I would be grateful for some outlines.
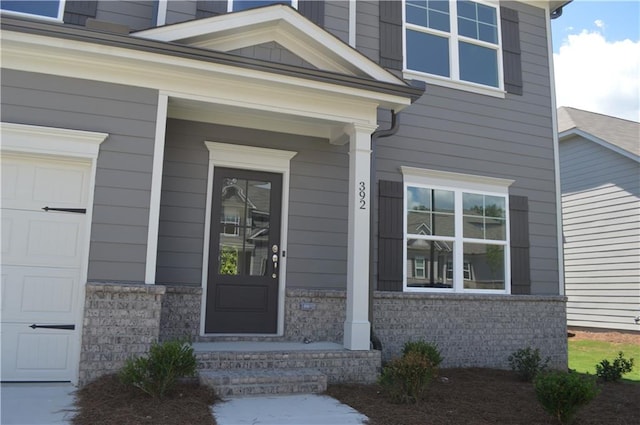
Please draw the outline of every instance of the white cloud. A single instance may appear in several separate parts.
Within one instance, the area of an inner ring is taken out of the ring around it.
[[[579,34],[571,35],[564,41],[554,59],[557,106],[568,106],[637,121],[640,121],[640,41],[629,40],[610,42],[599,32],[591,32],[584,30]]]
[[[603,29],[605,28],[605,24],[603,20],[598,19],[594,21],[594,23],[598,28]]]

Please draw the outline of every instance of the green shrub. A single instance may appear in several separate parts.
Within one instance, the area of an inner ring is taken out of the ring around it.
[[[577,412],[580,407],[587,404],[598,394],[599,390],[596,383],[595,377],[588,375],[582,375],[571,372],[556,372],[539,373],[534,380],[535,393],[538,400],[546,411],[553,416],[562,424],[570,424],[573,420]]]
[[[147,356],[129,359],[119,374],[121,381],[126,384],[133,385],[153,397],[160,399],[174,386],[178,378],[192,376],[196,374],[196,362],[192,347],[187,342],[175,340],[159,344],[153,344]]]
[[[634,359],[632,358],[628,360],[624,358],[624,353],[620,351],[617,358],[611,363],[606,359],[602,360],[599,364],[596,365],[596,372],[597,376],[605,381],[615,382],[621,379],[622,375],[633,371]]]
[[[547,367],[550,360],[548,356],[543,362],[538,349],[532,350],[530,346],[526,348],[519,350],[511,354],[508,358],[509,363],[511,367],[523,381],[530,382],[534,379],[537,374],[544,371]]]
[[[402,353],[404,357],[411,352],[417,353],[421,355],[430,361],[433,367],[437,368],[443,360],[439,350],[436,345],[423,341],[410,341],[404,344]]]
[[[391,361],[384,368],[378,383],[382,386],[393,402],[400,403],[415,403],[423,398],[426,388],[436,374],[437,369],[428,358],[418,352],[410,351],[402,357]]]

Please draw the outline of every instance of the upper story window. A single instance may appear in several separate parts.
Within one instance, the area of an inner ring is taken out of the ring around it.
[[[488,293],[510,293],[510,262],[508,222],[508,187],[510,181],[403,167],[405,192],[404,199],[405,209],[404,264],[406,264],[404,288],[408,291],[471,292]]]
[[[4,12],[12,13],[17,15],[37,17],[62,21],[65,0],[41,0],[37,1],[27,0],[14,0],[10,1],[6,0],[0,0],[0,8]]]
[[[499,6],[493,3],[484,1],[456,0],[405,0],[404,9],[404,48],[405,72],[414,77],[422,78],[432,83],[457,87],[464,86],[497,91],[503,89]]]
[[[228,11],[238,11],[275,4],[285,4],[290,5],[295,8],[297,5],[297,0],[228,0],[229,2]]]

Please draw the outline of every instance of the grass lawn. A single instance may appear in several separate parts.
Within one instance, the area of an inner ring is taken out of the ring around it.
[[[592,340],[575,340],[569,339],[568,348],[569,367],[579,372],[584,373],[596,374],[596,370],[595,365],[600,363],[604,359],[608,359],[611,363],[618,356],[618,352],[622,351],[626,359],[634,358],[634,363],[633,372],[623,375],[623,379],[629,381],[634,381],[640,383],[640,345],[629,343],[620,343]]]

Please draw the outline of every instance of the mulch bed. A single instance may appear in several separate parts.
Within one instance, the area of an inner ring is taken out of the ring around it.
[[[467,369],[444,369],[440,371],[440,378],[431,384],[426,399],[416,404],[405,405],[391,404],[377,385],[339,385],[330,387],[327,394],[351,406],[370,418],[370,425],[481,425],[498,424],[521,425],[543,425],[556,423],[554,419],[547,414],[537,402],[532,384],[517,380],[515,374],[509,371],[471,368]],[[582,408],[574,423],[588,425],[640,424],[640,384],[626,383],[611,383],[602,385],[600,394],[588,405]]]
[[[76,394],[76,407],[80,410],[72,420],[72,425],[217,425],[210,411],[210,407],[216,400],[215,395],[211,389],[200,386],[196,383],[179,383],[163,400],[155,400],[138,389],[122,384],[116,375],[109,375],[98,379],[79,390]]]
[[[390,403],[377,385],[360,386],[356,385],[333,385],[326,393],[370,417],[369,425],[487,425],[491,424],[528,425],[554,424],[554,420],[538,405],[532,384],[518,381],[514,373],[508,371],[474,368],[461,369],[445,369],[440,371],[440,379],[435,380],[429,388],[426,399],[416,404],[402,405]],[[76,404],[77,412],[71,424],[81,425],[217,425],[209,407],[217,401],[213,391],[194,383],[181,383],[163,400],[157,401],[137,389],[121,384],[115,375],[109,375],[94,381],[77,392]],[[617,425],[640,424],[640,383],[602,383],[600,395],[580,411],[575,423],[583,425]],[[576,339],[591,339],[640,345],[640,333],[635,333],[570,330]]]

